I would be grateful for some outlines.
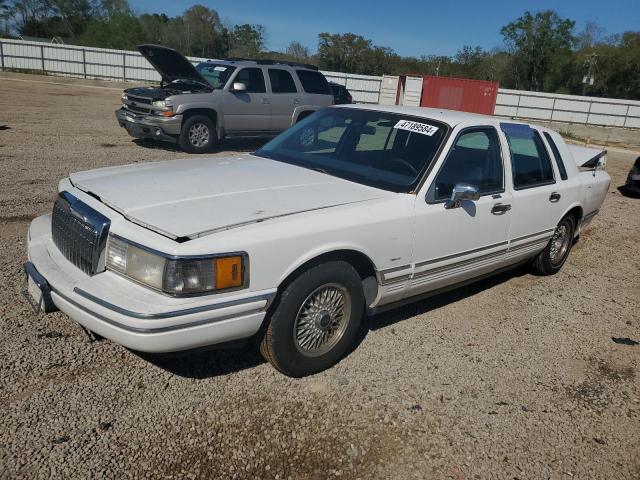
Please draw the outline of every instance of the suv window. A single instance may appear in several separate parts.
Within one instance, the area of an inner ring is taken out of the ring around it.
[[[230,76],[236,69],[236,67],[219,64],[205,62],[197,65],[196,69],[211,85],[215,89],[223,88]]]
[[[295,70],[298,76],[305,92],[315,94],[323,94],[332,95],[332,91],[326,79],[322,73],[316,71],[304,70]]]
[[[549,156],[538,132],[525,125],[507,125],[503,129],[507,138],[510,149],[514,184],[515,189],[522,189],[554,183],[554,176]]]
[[[234,82],[239,82],[244,83],[247,87],[246,93],[266,93],[265,82],[263,72],[261,68],[245,68],[240,70],[234,80]]]
[[[268,72],[272,90],[273,93],[297,93],[297,89],[294,81],[292,75],[288,71],[280,69],[268,69]]]
[[[551,149],[556,160],[556,163],[562,180],[567,180],[568,176],[565,168],[564,163],[556,144],[551,136],[548,132],[544,132],[544,135]]]
[[[434,181],[433,194],[433,199],[437,201],[449,198],[456,183],[467,183],[477,186],[481,195],[487,195],[504,191],[503,174],[503,168],[500,150],[499,138],[495,129],[490,127],[481,127],[468,129],[461,132]]]

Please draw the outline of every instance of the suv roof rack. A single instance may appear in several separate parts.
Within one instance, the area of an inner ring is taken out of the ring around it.
[[[301,67],[312,70],[318,70],[318,67],[314,65],[298,62],[294,62],[282,60],[264,59],[253,59],[238,57],[233,57],[224,59],[225,61],[236,62],[253,62],[260,65],[286,65],[294,67]]]

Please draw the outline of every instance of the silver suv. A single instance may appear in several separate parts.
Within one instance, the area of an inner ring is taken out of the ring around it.
[[[137,48],[163,78],[159,87],[137,87],[124,90],[122,97],[122,107],[115,112],[118,122],[133,137],[177,142],[186,152],[203,153],[213,148],[219,141],[230,136],[273,136],[319,109],[333,104],[332,91],[325,77],[312,65],[264,60],[231,59],[202,62],[196,66],[175,50],[155,45],[141,45]]]

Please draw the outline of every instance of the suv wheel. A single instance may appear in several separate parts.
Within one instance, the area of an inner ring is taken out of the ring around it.
[[[182,149],[190,153],[205,153],[211,150],[218,142],[217,134],[214,122],[209,117],[201,115],[193,115],[186,120],[183,124],[179,140],[179,144]]]
[[[359,330],[364,310],[364,298],[360,276],[350,264],[342,261],[334,261],[312,267],[297,278],[283,291],[273,309],[266,329],[260,343],[260,352],[280,372],[293,377],[303,377],[329,368],[341,359],[353,344]]]

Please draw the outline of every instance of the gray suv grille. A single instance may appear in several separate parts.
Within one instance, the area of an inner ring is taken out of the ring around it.
[[[63,255],[74,265],[87,274],[92,275],[98,272],[101,257],[103,253],[110,224],[109,219],[67,192],[61,192],[54,204],[52,218],[52,236],[54,243]]]
[[[126,109],[139,114],[149,114],[152,109],[152,99],[144,97],[139,97],[128,95],[126,100],[123,99],[123,104]]]

